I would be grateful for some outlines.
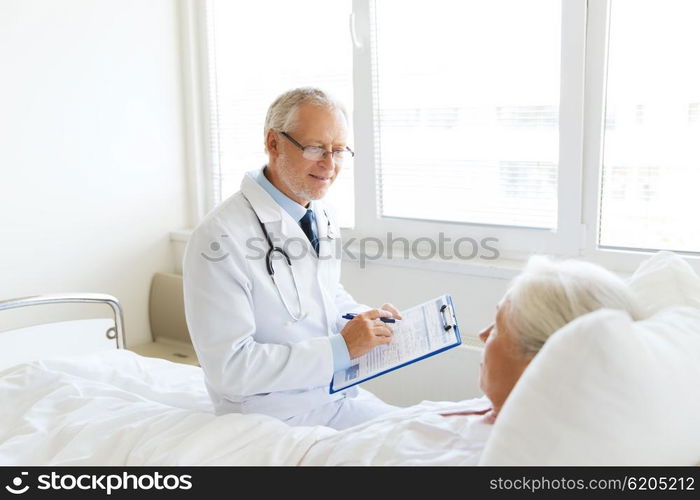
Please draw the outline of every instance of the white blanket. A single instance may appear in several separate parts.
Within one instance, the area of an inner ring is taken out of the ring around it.
[[[57,359],[17,365],[0,372],[0,464],[34,465],[43,464],[63,465],[86,464],[110,465],[223,464],[231,465],[364,464],[455,464],[476,463],[491,426],[481,423],[481,417],[441,417],[437,412],[483,408],[487,403],[481,399],[459,402],[426,402],[340,432],[326,427],[291,427],[269,416],[232,414],[215,416],[205,388],[201,369],[137,355],[128,351],[108,351],[77,359]]]
[[[477,465],[492,427],[482,415],[456,415],[444,417],[441,413],[483,410],[491,405],[485,397],[458,402],[438,402],[424,401],[418,405],[403,409],[336,433],[314,443],[301,461],[301,465]]]

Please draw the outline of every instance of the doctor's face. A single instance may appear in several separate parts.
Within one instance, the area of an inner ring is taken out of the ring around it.
[[[339,173],[342,165],[334,161],[330,152],[318,161],[306,159],[303,155],[303,151],[290,139],[279,132],[270,131],[267,140],[270,159],[268,167],[271,182],[286,195],[301,205],[306,206],[310,200],[317,200],[323,198]],[[338,111],[306,103],[299,106],[296,111],[293,129],[285,132],[302,146],[318,146],[328,151],[346,148],[347,126],[343,113]]]
[[[513,332],[507,329],[505,318],[506,310],[501,303],[497,311],[495,322],[479,333],[479,337],[485,344],[480,367],[480,387],[491,402],[495,411],[499,411],[511,391],[527,366],[530,360],[522,355]]]

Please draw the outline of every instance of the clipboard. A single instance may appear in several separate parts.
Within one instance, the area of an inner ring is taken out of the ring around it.
[[[446,294],[401,312],[403,320],[397,320],[394,329],[394,336],[389,344],[379,346],[364,355],[354,359],[349,367],[334,373],[329,389],[330,394],[335,393],[445,351],[461,344],[462,342],[453,302],[451,295]]]

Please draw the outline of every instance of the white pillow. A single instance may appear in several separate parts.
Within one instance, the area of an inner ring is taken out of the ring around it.
[[[661,251],[642,263],[631,277],[628,282],[633,291],[637,296],[647,316],[651,315],[666,307],[686,305],[700,308],[700,278],[686,261],[676,254],[666,251]]]
[[[700,308],[674,307],[659,312],[649,319],[635,323],[622,311],[600,310],[578,318],[554,334],[531,363],[507,400],[497,420],[480,462],[484,465],[574,465],[692,465],[700,463]]]

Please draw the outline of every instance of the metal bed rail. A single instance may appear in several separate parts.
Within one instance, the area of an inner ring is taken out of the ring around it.
[[[111,340],[115,340],[117,349],[126,349],[126,342],[123,317],[123,310],[117,298],[108,294],[88,293],[64,293],[60,294],[44,294],[17,298],[0,301],[0,311],[38,305],[51,304],[76,303],[96,303],[109,305],[113,311],[114,317],[114,327],[109,328],[105,333],[106,337]]]

